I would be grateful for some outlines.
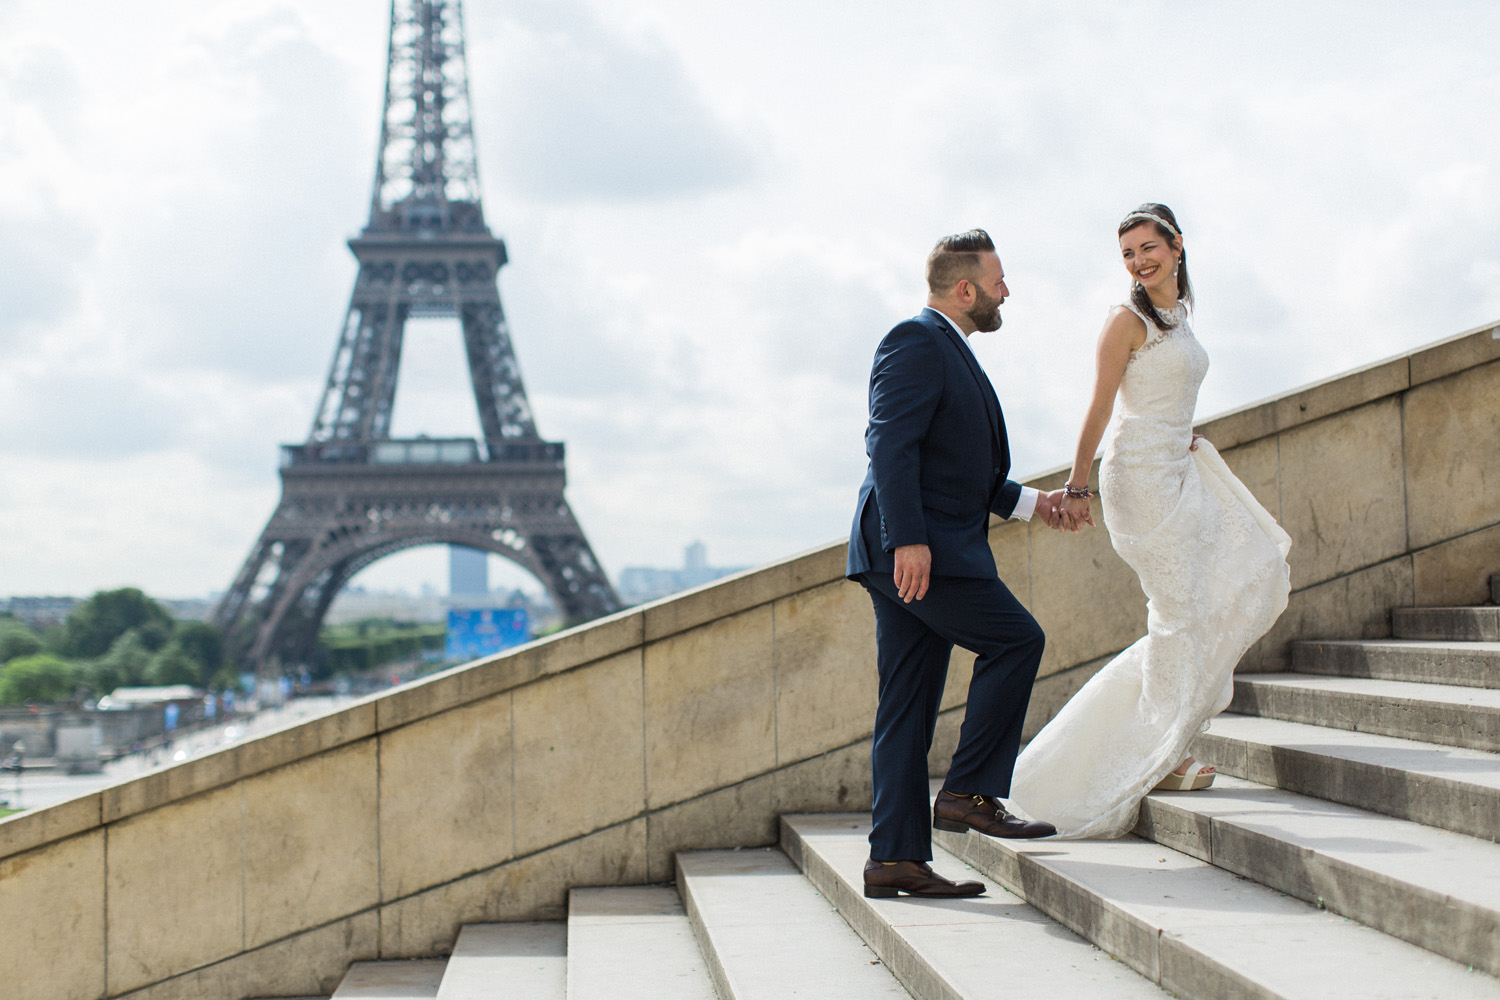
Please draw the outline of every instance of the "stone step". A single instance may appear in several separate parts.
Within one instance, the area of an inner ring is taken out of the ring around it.
[[[567,973],[566,960],[567,926],[560,922],[519,922],[467,925],[462,928],[436,995],[438,1000],[562,1000],[566,997]]]
[[[1369,733],[1352,732],[1280,720],[1225,714],[1213,718],[1207,731],[1196,738],[1191,752],[1225,773],[1259,783],[1493,841],[1500,829],[1500,754],[1444,746]]]
[[[429,960],[409,960],[365,961],[352,963],[343,979],[332,995],[333,1000],[366,1000],[373,997],[382,1000],[431,1000],[437,996],[446,963],[443,959]]]
[[[724,1000],[776,1000],[796,996],[838,998],[842,1000],[906,1000],[909,994],[832,906],[780,850],[769,848],[677,853],[677,882],[720,997]]]
[[[1134,836],[1096,841],[1003,841],[975,834],[938,833],[935,838],[945,847],[1068,928],[1090,940],[1165,989],[1183,998],[1257,997],[1284,1000],[1325,1000],[1330,997],[1389,998],[1500,998],[1499,980],[1170,848]]]
[[[1233,699],[1228,709],[1233,712],[1460,747],[1490,751],[1500,750],[1500,690],[1390,680],[1287,674],[1235,675]]]
[[[1500,844],[1220,775],[1211,790],[1151,794],[1144,800],[1136,834],[1251,879],[1493,975],[1500,975]]]
[[[781,844],[818,890],[829,900],[912,995],[923,1000],[992,1000],[997,997],[1093,998],[1163,1000],[1163,990],[1062,927],[993,882],[985,896],[956,900],[868,899],[863,896],[862,870],[868,855],[869,814],[785,815],[781,817]],[[933,866],[939,873],[956,880],[976,877],[964,864],[939,847],[935,847]]]
[[[1399,608],[1392,611],[1393,635],[1399,639],[1416,639],[1500,642],[1500,606],[1477,606],[1473,607]]]
[[[716,994],[678,892],[669,886],[629,886],[570,889],[567,928],[567,997],[571,1000],[714,1000]]]
[[[1302,673],[1382,679],[1500,689],[1500,642],[1409,640],[1368,640],[1300,641],[1291,644],[1292,670]]]

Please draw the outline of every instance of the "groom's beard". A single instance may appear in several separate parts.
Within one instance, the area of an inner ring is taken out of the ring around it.
[[[992,332],[1000,328],[1003,322],[999,308],[1004,299],[992,298],[977,288],[975,288],[977,299],[975,304],[965,315],[974,323],[976,332]]]

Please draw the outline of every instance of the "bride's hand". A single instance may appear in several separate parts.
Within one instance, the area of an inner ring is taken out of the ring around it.
[[[1190,451],[1197,451],[1197,442],[1201,440],[1206,440],[1203,434],[1193,433],[1190,445]]]
[[[1064,497],[1059,508],[1063,514],[1062,523],[1063,530],[1077,532],[1082,524],[1093,526],[1090,503],[1084,499],[1072,497]]]

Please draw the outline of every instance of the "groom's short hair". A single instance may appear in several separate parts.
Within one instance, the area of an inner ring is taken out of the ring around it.
[[[963,233],[946,236],[939,240],[928,256],[926,274],[929,291],[940,295],[947,292],[960,280],[975,280],[980,270],[980,257],[982,253],[995,251],[994,243],[986,231],[976,228]]]

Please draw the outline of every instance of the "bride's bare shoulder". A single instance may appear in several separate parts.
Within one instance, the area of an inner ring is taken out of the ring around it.
[[[1134,351],[1144,343],[1147,337],[1146,323],[1132,310],[1124,305],[1117,305],[1111,309],[1101,333],[1101,341],[1117,344],[1128,345],[1129,350]]]

